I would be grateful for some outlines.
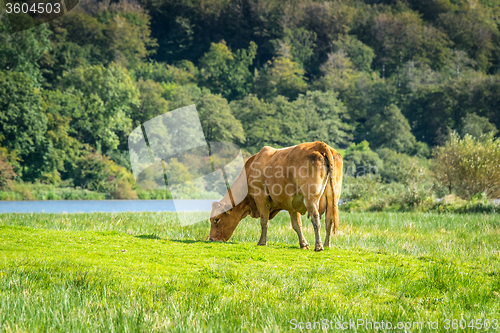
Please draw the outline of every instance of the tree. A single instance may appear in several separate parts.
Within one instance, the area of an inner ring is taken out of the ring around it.
[[[246,134],[246,138],[244,146],[249,152],[253,154],[258,152],[263,147],[267,145],[277,147],[275,142],[281,142],[280,138],[280,125],[276,117],[276,107],[273,105],[265,102],[254,95],[249,95],[241,100],[231,102],[230,105],[232,112],[236,118],[240,121]]]
[[[312,58],[314,54],[315,43],[317,36],[315,32],[309,31],[302,27],[294,29],[285,29],[283,38],[278,40],[274,40],[275,48],[278,49],[284,47],[284,45],[289,46],[290,50],[290,55],[294,61],[300,64],[303,69],[309,67]]]
[[[52,91],[46,90],[43,95],[43,107],[47,120],[46,143],[39,153],[46,162],[43,170],[42,179],[47,182],[56,183],[61,179],[61,174],[64,179],[68,168],[71,168],[80,154],[81,144],[77,139],[77,134],[72,126],[74,117],[83,112],[80,98],[70,93],[62,92],[58,90]]]
[[[472,59],[474,59],[481,71],[486,72],[491,65],[489,59],[494,48],[493,40],[500,36],[498,29],[495,23],[491,22],[487,15],[480,13],[480,9],[475,9],[463,10],[443,13],[439,17],[438,21],[441,26],[455,44],[458,49],[468,52]]]
[[[315,76],[320,76],[319,66],[326,61],[327,54],[332,52],[332,41],[337,40],[339,35],[347,35],[356,24],[356,18],[361,19],[362,15],[367,15],[367,6],[360,2],[351,7],[348,3],[342,1],[328,2],[320,2],[312,1],[303,5],[304,7],[296,11],[299,22],[303,22],[298,26],[304,26],[309,31],[314,32],[317,36],[313,56],[311,60],[312,65],[308,72]]]
[[[7,14],[0,17],[0,70],[20,72],[31,80],[35,86],[39,86],[42,79],[38,61],[49,48],[49,38],[50,32],[44,24],[38,26],[20,33],[11,33]]]
[[[22,73],[0,70],[0,143],[10,151],[17,151],[20,159],[23,161],[22,166],[22,170],[16,170],[18,174],[28,180],[34,179],[39,176],[44,162],[42,156],[37,156],[37,152],[46,142],[45,135],[47,128],[47,116],[42,112],[41,97],[39,92],[35,85],[34,81]]]
[[[377,149],[377,153],[383,161],[383,167],[380,171],[381,179],[388,183],[393,182],[403,183],[402,184],[416,183],[422,170],[421,164],[418,158],[413,156],[397,152],[387,148]]]
[[[138,81],[142,79],[143,81],[151,80],[158,83],[173,83],[181,85],[195,84],[199,73],[198,69],[193,63],[186,60],[175,65],[177,66],[173,66],[166,64],[153,61],[151,62],[143,62],[134,67],[131,73],[131,77]]]
[[[294,100],[300,93],[304,93],[308,87],[304,77],[305,72],[301,67],[301,65],[295,62],[288,56],[279,56],[268,63],[256,76],[254,88],[258,95],[265,98],[271,98],[280,95],[287,97]]]
[[[230,105],[236,118],[240,120],[244,127],[247,139],[244,146],[252,152],[256,152],[266,145],[278,148],[289,146],[309,141],[324,141],[332,145],[346,145],[351,138],[352,126],[348,124],[347,110],[334,92],[326,92],[314,91],[298,97],[295,101],[291,102],[284,96],[278,96],[266,102],[251,95],[240,101],[233,101]]]
[[[164,99],[162,95],[165,89],[160,84],[149,79],[145,80],[145,81],[141,79],[135,83],[139,93],[139,104],[133,104],[131,109],[130,116],[135,128],[135,126],[139,126],[145,122],[155,117],[168,111],[169,109],[169,103]]]
[[[79,113],[74,113],[72,127],[77,133],[77,139],[82,143],[86,143],[105,152],[110,149],[116,149],[121,141],[126,143],[126,136],[131,128],[131,120],[132,106],[139,104],[139,92],[129,76],[126,70],[116,64],[112,64],[107,68],[103,66],[95,66],[79,67],[70,72],[65,73],[60,85],[61,89],[78,97],[82,106]]]
[[[315,114],[315,110],[310,110],[306,109],[308,100],[300,101],[302,95],[299,95],[299,99],[291,103],[285,96],[277,96],[269,101],[270,107],[276,110],[274,120],[279,127],[279,132],[274,134],[274,140],[273,147],[285,147],[294,145],[313,140],[308,139],[312,133],[308,132],[308,121],[306,121],[306,115],[308,111]],[[317,132],[311,131],[317,134]]]
[[[346,150],[344,157],[344,172],[348,175],[359,177],[368,175],[373,174],[378,175],[379,171],[383,166],[383,163],[377,153],[371,150],[367,141],[364,141],[358,144],[351,144]]]
[[[10,153],[5,147],[0,147],[0,190],[6,189],[11,186],[13,179],[18,176],[14,171],[14,166],[17,165],[18,161],[17,155],[15,151]]]
[[[162,96],[168,101],[170,110],[174,110],[188,105],[195,104],[205,95],[210,94],[210,91],[206,88],[201,88],[196,85],[192,84],[185,85],[169,84],[161,84],[164,89]]]
[[[454,6],[453,6],[451,2],[456,3],[458,2],[447,0],[441,0],[437,1],[433,0],[409,0],[409,5],[410,3],[411,8],[417,11],[423,15],[424,19],[435,21],[439,16],[442,13],[452,10]]]
[[[374,50],[360,41],[354,36],[349,35],[345,35],[340,37],[338,41],[334,42],[335,51],[338,52],[343,51],[345,52],[356,69],[362,71],[370,71],[373,60],[375,56]]]
[[[393,149],[399,152],[407,153],[411,153],[415,146],[416,142],[415,138],[411,132],[411,128],[407,120],[396,105],[392,104],[377,112],[372,112],[366,123],[366,127],[369,132],[367,136],[370,142],[377,148],[384,148],[382,147]]]
[[[461,133],[463,137],[468,134],[477,139],[478,139],[485,135],[489,135],[491,132],[494,136],[498,131],[495,125],[489,122],[488,118],[479,116],[475,112],[467,115],[463,118],[462,123]]]
[[[353,64],[345,51],[341,49],[337,53],[328,53],[328,60],[320,67],[323,77],[318,81],[318,85],[325,90],[332,89],[336,91],[343,92],[353,88],[358,76]]]
[[[450,44],[449,40],[445,34],[432,26],[428,26],[424,25],[422,20],[416,12],[406,11],[395,14],[382,13],[375,17],[372,28],[372,38],[370,38],[371,45],[377,54],[376,61],[379,65],[379,69],[382,77],[389,76],[397,71],[405,63],[410,60],[418,60],[429,64],[432,68],[437,69],[441,68],[444,64],[450,52],[449,48]]]
[[[214,141],[225,142],[245,142],[245,137],[242,125],[233,115],[226,99],[218,95],[209,94],[202,97],[197,104],[197,109],[200,116],[200,121],[207,141],[210,142]]]
[[[134,181],[133,175],[123,167],[118,165],[107,157],[96,152],[92,149],[87,147],[76,161],[74,167],[70,172],[76,186],[79,186],[85,189],[106,193],[116,199],[137,199],[137,194],[133,189],[131,185]]]
[[[447,133],[449,129],[462,132],[463,120],[468,114],[477,113],[478,116],[485,117],[499,129],[500,123],[500,114],[498,110],[500,91],[500,81],[498,76],[488,76],[480,74],[470,75],[463,73],[457,80],[445,80],[437,84],[427,84],[417,85],[412,93],[406,96],[402,109],[412,126],[415,137],[420,141],[425,142],[431,146],[444,144],[446,140],[442,140],[443,134]]]
[[[449,192],[455,191],[458,195],[468,199],[474,195],[480,193],[484,193],[489,197],[496,198],[500,197],[500,167],[500,139],[495,139],[491,133],[486,139],[479,140],[467,135],[462,139],[454,132],[447,143],[443,146],[436,149],[434,153],[435,159],[433,167],[434,174],[436,181],[449,190]]]
[[[103,21],[105,16],[107,27],[106,35],[109,41],[109,49],[114,55],[113,61],[128,67],[136,65],[139,61],[156,52],[157,43],[155,39],[151,37],[150,22],[149,14],[137,3],[132,3],[128,1],[121,1],[109,4],[106,9],[105,3],[101,3],[103,12],[98,14],[99,18]],[[89,6],[91,7],[96,6],[90,1]]]
[[[344,91],[340,91],[339,96],[346,106],[350,117],[352,125],[355,125],[354,134],[354,140],[358,142],[366,140],[370,141],[369,134],[371,130],[371,124],[367,122],[373,115],[377,114],[386,107],[396,103],[398,97],[396,88],[392,79],[382,79],[374,73],[370,74],[363,72],[359,72],[359,76],[354,83],[354,84]]]
[[[52,50],[47,56],[44,62],[46,70],[53,72],[50,77],[53,81],[66,70],[83,65],[94,65],[101,64],[106,66],[114,62],[126,66],[131,67],[139,63],[139,61],[154,53],[157,45],[156,40],[151,38],[150,17],[140,5],[125,1],[95,3],[91,1],[81,0],[78,6],[58,19],[50,22],[50,26],[54,34],[52,34]]]
[[[165,91],[164,95],[166,95],[169,105],[169,109],[172,110],[189,105],[195,104],[197,109],[202,127],[207,141],[223,141],[243,143],[245,139],[244,131],[241,123],[234,115],[233,111],[229,105],[227,100],[220,95],[211,94],[209,90],[205,88],[201,89],[195,85],[180,86],[174,85],[169,87],[170,91]]]
[[[307,127],[303,141],[324,141],[333,146],[346,146],[352,138],[352,133],[353,127],[347,122],[350,120],[346,108],[342,102],[337,98],[337,94],[332,91],[323,92],[319,91],[313,91],[299,97],[293,104],[298,110],[305,110],[303,119],[298,120],[302,123],[306,123]]]
[[[251,85],[251,75],[249,68],[255,58],[257,47],[255,43],[251,42],[248,50],[239,50],[233,54],[224,41],[216,44],[212,43],[210,49],[200,60],[200,85],[207,87],[214,93],[220,94],[227,99],[231,100],[245,95],[250,91]]]

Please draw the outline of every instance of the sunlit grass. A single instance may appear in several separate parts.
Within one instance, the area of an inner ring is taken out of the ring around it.
[[[173,213],[95,213],[91,214],[0,214],[0,330],[13,331],[214,331],[250,331],[255,332],[290,331],[290,320],[307,321],[356,319],[394,321],[425,321],[451,319],[500,319],[500,244],[500,219],[498,215],[469,215],[402,213],[342,213],[340,234],[334,238],[332,248],[321,253],[299,249],[297,236],[290,226],[288,214],[280,213],[270,224],[267,247],[256,247],[261,228],[257,220],[244,219],[228,244],[206,242],[209,229],[208,221],[182,227]],[[311,245],[314,241],[311,223],[304,221],[305,236]]]

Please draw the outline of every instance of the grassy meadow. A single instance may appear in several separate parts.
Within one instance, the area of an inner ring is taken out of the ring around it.
[[[367,321],[416,322],[439,321],[439,331],[445,331],[445,319],[491,321],[500,320],[500,216],[496,214],[366,213],[341,213],[341,233],[334,239],[332,248],[320,253],[299,249],[296,235],[290,226],[288,214],[280,213],[270,224],[267,247],[256,247],[260,232],[258,220],[243,219],[229,243],[211,243],[206,241],[209,229],[208,222],[181,227],[172,213],[93,213],[89,214],[0,214],[0,331],[11,332],[56,331],[62,332],[77,331],[147,332],[152,331],[185,332],[267,332],[293,331],[291,321],[307,323],[325,319],[342,322],[359,319]],[[310,221],[304,221],[305,234],[310,245],[315,241]],[[372,331],[364,326],[357,331]],[[469,328],[464,331],[486,331]]]

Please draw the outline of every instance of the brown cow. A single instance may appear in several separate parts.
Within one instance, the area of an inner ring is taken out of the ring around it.
[[[261,235],[258,245],[267,245],[267,230],[269,222],[279,211],[284,210],[289,211],[292,226],[298,235],[300,247],[307,250],[309,246],[302,233],[300,214],[308,213],[311,218],[315,233],[315,251],[323,251],[320,236],[320,217],[326,210],[326,230],[325,247],[330,247],[330,241],[332,226],[335,234],[338,229],[339,216],[338,211],[338,201],[340,196],[342,180],[342,159],[339,153],[322,142],[312,142],[281,149],[265,147],[258,153],[249,158],[245,165],[245,173],[242,172],[224,198],[219,202],[214,202],[212,206],[210,240],[217,241],[226,241],[230,238],[238,224],[245,216],[250,215],[254,218],[260,218],[261,226]],[[245,190],[244,186],[248,187],[248,192],[244,200],[235,206],[231,204],[233,197],[242,197],[241,193]],[[241,180],[246,176],[246,182]]]

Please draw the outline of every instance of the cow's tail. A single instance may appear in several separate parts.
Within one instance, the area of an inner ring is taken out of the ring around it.
[[[337,169],[335,165],[335,161],[332,154],[331,150],[328,146],[328,145],[323,142],[321,142],[323,152],[322,153],[326,158],[327,164],[328,162],[329,176],[330,184],[332,192],[333,198],[333,205],[332,209],[337,203],[336,192],[334,184],[337,178],[336,175],[336,171]],[[327,210],[330,203],[328,201],[327,203]]]
[[[322,153],[326,159],[329,167],[329,175],[330,185],[332,193],[332,197],[330,199],[328,191],[326,193],[326,199],[327,205],[326,207],[327,219],[331,219],[329,223],[333,223],[333,233],[336,234],[338,230],[339,225],[338,206],[338,201],[340,194],[340,186],[334,186],[339,185],[337,181],[342,179],[342,172],[340,175],[336,175],[339,170],[338,166],[340,166],[340,170],[342,170],[342,160],[338,152],[334,157],[330,148],[326,144],[322,142]],[[328,239],[324,242],[329,246],[330,240]]]

